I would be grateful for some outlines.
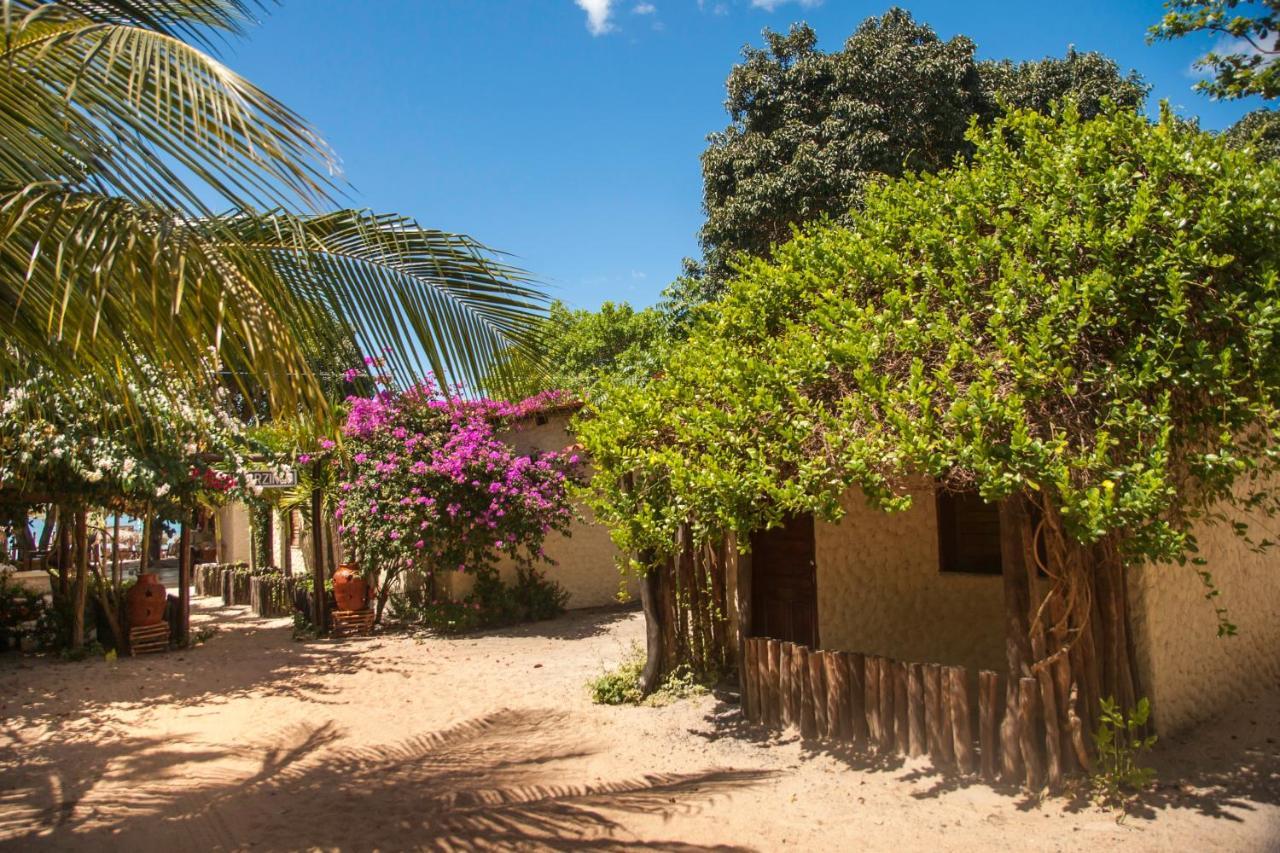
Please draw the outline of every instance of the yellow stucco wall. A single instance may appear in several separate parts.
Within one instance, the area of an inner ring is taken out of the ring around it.
[[[251,555],[251,544],[248,512],[244,504],[237,501],[219,508],[217,512],[217,536],[218,562],[226,563],[235,562],[249,562]]]
[[[847,514],[838,524],[815,522],[819,639],[823,648],[886,655],[903,661],[959,664],[970,668],[1004,670],[1003,591],[1000,576],[940,573],[935,499],[923,482],[913,489],[912,508],[900,513],[886,513],[868,506],[860,490],[852,490],[841,500]]]
[[[572,524],[569,536],[553,534],[547,538],[544,548],[556,565],[542,567],[547,577],[560,583],[569,594],[568,608],[583,608],[617,603],[622,581],[617,565],[618,552],[604,526],[596,523],[588,507],[576,503],[577,518]],[[537,451],[558,452],[573,444],[575,439],[568,429],[571,413],[556,413],[548,415],[545,423],[539,424],[532,418],[501,431],[499,437],[521,455]],[[471,586],[470,576],[451,571],[441,582],[452,597],[464,596]],[[500,574],[504,581],[511,582],[515,580],[515,565],[509,560],[502,560],[499,565]],[[635,580],[626,585],[627,593],[633,597],[639,594]]]
[[[1261,686],[1280,680],[1280,552],[1273,548],[1259,555],[1225,524],[1197,525],[1196,533],[1202,555],[1221,593],[1215,601],[1228,610],[1228,618],[1238,626],[1238,637],[1218,638],[1214,604],[1205,599],[1205,588],[1192,565],[1148,565],[1132,570],[1128,579],[1136,653],[1144,691],[1151,700],[1158,730],[1167,734],[1209,718]],[[1280,520],[1245,516],[1253,538],[1280,541]]]

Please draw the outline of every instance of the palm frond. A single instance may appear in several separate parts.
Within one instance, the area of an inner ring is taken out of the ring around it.
[[[215,59],[169,32],[87,16],[65,3],[48,4],[6,27],[0,82],[0,136],[7,150],[0,160],[0,177],[16,183],[55,178],[140,201],[151,200],[191,212],[208,213],[201,201],[203,184],[237,208],[301,204],[317,210],[335,195],[336,158],[305,120]],[[192,5],[197,11],[241,4],[207,0]],[[175,167],[185,170],[198,182],[192,186],[179,177]],[[212,13],[196,15],[197,20],[218,20]]]
[[[360,210],[343,210],[315,216],[299,216],[277,210],[264,214],[238,214],[227,218],[228,228],[241,243],[263,254],[276,272],[303,302],[296,319],[303,322],[325,321],[330,313],[347,318],[367,352],[387,353],[388,364],[402,381],[431,371],[446,389],[451,381],[461,381],[475,390],[504,348],[533,346],[547,300],[525,274],[470,237],[422,227],[409,218]],[[321,316],[307,316],[307,308],[327,312]]]

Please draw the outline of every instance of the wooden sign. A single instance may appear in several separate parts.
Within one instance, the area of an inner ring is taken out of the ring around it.
[[[250,485],[266,489],[277,488],[290,488],[296,486],[298,482],[296,471],[291,469],[280,470],[268,469],[268,470],[247,471],[248,481]]]

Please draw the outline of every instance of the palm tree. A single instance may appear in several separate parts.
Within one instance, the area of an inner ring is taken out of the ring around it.
[[[309,364],[306,343],[331,335],[336,317],[366,351],[387,349],[389,368],[402,380],[432,371],[445,388],[457,381],[476,386],[504,348],[531,346],[546,300],[525,275],[469,237],[426,229],[407,217],[336,208],[342,186],[330,151],[306,121],[209,55],[223,38],[242,33],[253,11],[247,0],[0,0],[0,337],[0,380],[8,384],[40,365],[65,378],[126,378],[139,362],[161,365],[197,386],[229,377],[267,399],[273,412],[324,414],[329,408]]]

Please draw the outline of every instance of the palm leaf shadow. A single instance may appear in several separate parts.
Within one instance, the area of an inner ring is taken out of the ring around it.
[[[573,779],[581,760],[596,753],[584,740],[572,714],[555,710],[505,709],[434,732],[385,745],[330,747],[339,736],[330,724],[289,728],[257,748],[261,768],[248,778],[213,778],[209,784],[163,785],[158,792],[139,779],[138,801],[148,808],[127,810],[115,821],[95,809],[91,820],[67,823],[16,840],[23,848],[109,845],[123,849],[150,848],[163,843],[195,848],[282,850],[304,848],[462,849],[520,848],[563,849],[614,849],[649,846],[632,838],[624,822],[628,815],[692,815],[734,790],[755,785],[772,776],[769,771],[712,769],[696,773],[667,773],[588,783]],[[666,840],[656,845],[664,849],[707,849]]]

